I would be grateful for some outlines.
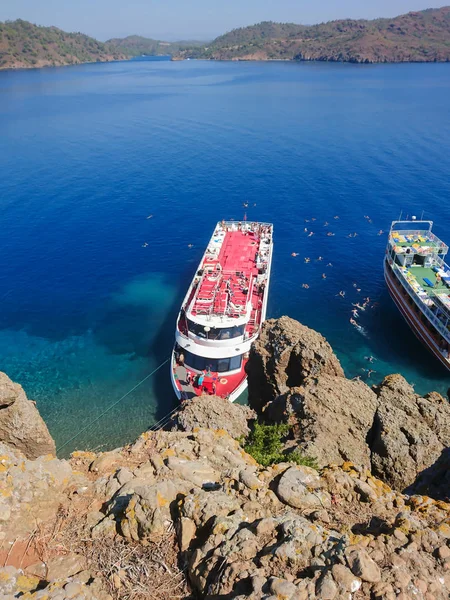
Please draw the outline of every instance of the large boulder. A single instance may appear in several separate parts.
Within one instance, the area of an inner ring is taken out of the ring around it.
[[[372,453],[372,467],[374,474],[396,489],[403,489],[412,484],[420,473],[435,463],[446,447],[450,446],[450,403],[437,393],[431,393],[424,397],[420,397],[401,375],[390,375],[385,378],[377,390],[378,404],[370,442]]]
[[[44,456],[34,460],[29,460],[20,452],[0,443],[0,549],[6,544],[14,540],[26,537],[41,523],[53,519],[63,499],[66,488],[72,483],[79,484],[79,478],[74,478],[71,466],[67,461],[54,458],[50,456]]]
[[[342,377],[335,377],[324,374],[317,379],[311,379],[302,387],[294,388],[287,394],[280,396],[266,407],[264,414],[268,421],[287,422],[292,425],[296,443],[301,451],[311,457],[315,457],[321,466],[332,463],[339,464],[346,460],[370,467],[370,450],[365,440],[371,428],[377,405],[376,395],[369,387],[359,380],[348,380]]]
[[[32,459],[48,454],[55,454],[55,443],[50,434],[34,403],[28,399],[23,389],[19,384],[13,383],[5,373],[0,372],[0,440],[9,446],[22,452],[27,458]]]
[[[203,395],[184,402],[174,418],[174,429],[180,431],[191,432],[198,428],[202,428],[214,430],[224,430],[228,432],[230,436],[236,439],[247,436],[249,432],[248,421],[256,417],[255,413],[248,406],[244,406],[232,403],[228,400],[220,397],[214,396]]]
[[[251,407],[258,411],[266,404],[276,397],[289,391],[291,388],[301,386],[307,378],[327,375],[344,378],[344,372],[331,347],[322,335],[311,329],[288,317],[284,316],[280,318],[268,320],[263,324],[260,336],[252,348],[246,370],[248,375],[249,389],[249,403]]]

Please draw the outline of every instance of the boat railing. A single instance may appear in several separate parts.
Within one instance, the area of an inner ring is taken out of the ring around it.
[[[394,263],[392,263],[393,270],[399,274],[398,279],[420,310],[435,327],[444,338],[450,343],[450,333],[446,326],[442,322],[420,298],[417,294],[416,290],[412,287],[405,277],[404,272]]]
[[[418,236],[427,237],[427,241],[436,243],[439,247],[443,247],[448,249],[448,246],[430,230],[421,230],[416,229],[412,230],[391,230],[389,240],[395,242],[394,235],[392,234],[397,234],[403,236]],[[412,240],[411,245],[415,242]]]
[[[441,269],[442,270],[448,273],[450,273],[450,266],[446,263],[442,257],[438,256],[436,258],[437,267],[438,265]]]

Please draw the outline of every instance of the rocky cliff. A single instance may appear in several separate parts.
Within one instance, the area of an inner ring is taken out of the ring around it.
[[[450,594],[450,504],[444,501],[444,485],[448,483],[447,403],[435,393],[421,399],[399,375],[388,378],[375,390],[358,381],[348,381],[329,345],[320,335],[287,318],[267,322],[249,361],[250,398],[261,418],[288,422],[287,446],[317,457],[319,468],[286,462],[261,467],[241,446],[256,416],[251,410],[205,396],[184,404],[170,431],[145,432],[134,444],[106,453],[75,452],[68,462],[48,455],[27,458],[20,450],[0,442],[0,599],[161,599],[340,600],[446,600]],[[5,404],[18,389],[7,379],[0,395]],[[426,487],[436,498],[423,495]],[[407,480],[408,494],[401,492]]]
[[[20,450],[23,454],[32,459],[47,454],[55,454],[55,444],[49,432],[34,403],[27,398],[21,386],[12,382],[6,374],[0,372],[0,441],[8,444],[11,448]]]
[[[292,426],[291,445],[296,445],[305,453],[316,458],[321,465],[349,460],[365,466],[391,486],[399,490],[414,489],[415,482],[419,484],[421,492],[430,493],[427,482],[436,488],[437,482],[430,471],[425,477],[424,471],[432,466],[442,454],[445,460],[445,449],[450,446],[450,403],[436,392],[421,398],[400,375],[387,376],[379,386],[371,388],[359,379],[347,380],[330,346],[320,334],[287,317],[265,322],[260,338],[252,349],[247,369],[249,378],[249,403],[268,422],[286,422]],[[450,496],[450,488],[443,483],[442,491],[434,489],[433,494],[443,498]]]

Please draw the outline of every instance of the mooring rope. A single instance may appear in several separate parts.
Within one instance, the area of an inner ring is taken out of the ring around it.
[[[70,438],[63,444],[56,449],[57,453],[78,437],[98,421],[141,385],[158,371],[166,364],[170,361],[170,356],[144,378],[140,381],[120,398],[103,411],[100,415]],[[150,428],[151,429],[156,426],[158,426],[163,421],[164,421],[180,408],[176,406],[176,408],[166,415]]]

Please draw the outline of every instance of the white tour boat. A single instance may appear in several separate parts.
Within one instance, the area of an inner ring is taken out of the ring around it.
[[[247,388],[246,366],[251,345],[256,339],[266,315],[273,247],[273,225],[268,223],[223,221],[218,223],[184,299],[177,321],[171,365],[171,380],[178,399],[186,399],[203,394],[213,394],[234,400]]]

